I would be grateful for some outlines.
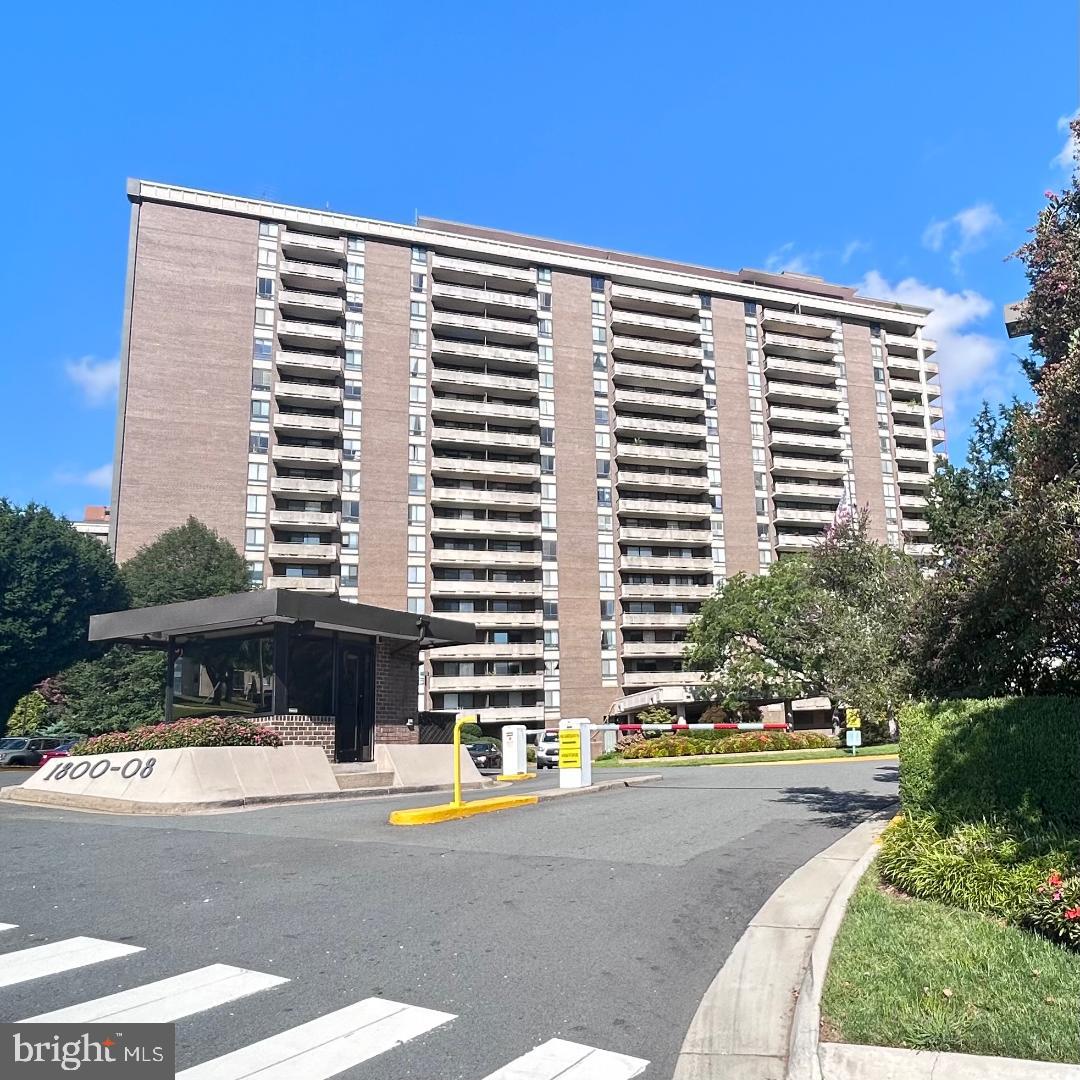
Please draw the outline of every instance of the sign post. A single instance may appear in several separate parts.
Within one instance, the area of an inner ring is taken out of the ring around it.
[[[862,745],[861,722],[861,715],[857,709],[852,708],[847,710],[846,730],[846,744],[851,750],[853,756],[857,755],[857,748]]]
[[[591,724],[587,718],[560,719],[559,726],[559,785],[561,789],[580,788],[591,786],[591,748],[590,744]]]

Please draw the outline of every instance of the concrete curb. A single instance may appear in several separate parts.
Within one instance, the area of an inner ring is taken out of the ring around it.
[[[935,1077],[955,1080],[1079,1080],[1080,1066],[1052,1062],[860,1045],[822,1043],[820,1047],[821,1062],[825,1075],[832,1080],[931,1080]]]
[[[558,798],[593,794],[622,787],[631,787],[660,781],[664,778],[659,774],[649,774],[643,776],[611,779],[597,782],[588,787],[575,789],[555,789],[537,792],[537,798],[541,801]]]
[[[673,1080],[788,1080],[797,998],[810,969],[815,940],[827,917],[834,896],[854,874],[853,868],[873,853],[873,845],[887,822],[875,819],[859,825],[790,875],[759,910],[703,997],[680,1050]]]
[[[490,798],[473,800],[456,804],[441,804],[424,807],[400,809],[391,812],[388,820],[390,825],[405,826],[417,826],[461,819],[528,805],[536,805],[538,799],[535,794],[512,796],[498,796]]]

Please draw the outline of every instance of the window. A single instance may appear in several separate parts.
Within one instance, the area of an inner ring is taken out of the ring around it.
[[[546,587],[557,587],[558,583],[558,575],[557,570],[546,569],[542,571],[542,584]]]
[[[712,333],[713,327],[713,322],[711,314],[706,314],[702,312],[699,317],[700,324],[702,332]]]
[[[265,267],[272,267],[276,266],[277,260],[277,254],[276,250],[265,248],[260,248],[258,254],[258,265]]]
[[[591,310],[594,318],[602,318],[606,316],[606,301],[593,299],[591,303]]]
[[[426,388],[422,386],[409,385],[409,399],[410,403],[424,403],[426,399]]]
[[[595,446],[599,450],[609,450],[611,445],[611,441],[610,432],[596,432]]]
[[[891,475],[893,472],[893,464],[891,460],[887,459],[883,459],[881,463],[881,470],[884,475]]]
[[[547,659],[543,661],[544,667],[544,675],[556,676],[559,671],[559,661],[556,657],[555,659]]]
[[[767,491],[766,476],[764,472],[755,472],[754,477],[754,485],[756,490],[761,491]]]
[[[596,474],[598,478],[609,478],[611,470],[611,464],[610,459],[604,458],[598,458],[596,461]]]
[[[273,353],[272,342],[268,340],[255,338],[254,342],[253,351],[254,360],[271,360]]]
[[[410,328],[409,335],[410,333],[410,348],[424,348],[426,344],[426,336],[425,331],[419,328]]]
[[[549,481],[541,483],[541,499],[544,501],[554,501],[556,497],[556,489],[553,481]]]
[[[360,410],[352,409],[345,409],[343,417],[343,422],[345,427],[360,427],[362,422],[362,414]]]
[[[706,343],[708,342],[702,344],[702,351],[703,359],[710,360],[714,359],[715,355],[714,347],[712,343]]]
[[[546,708],[558,708],[560,705],[560,691],[556,689],[544,690],[544,703]]]
[[[543,632],[544,646],[548,648],[557,648],[559,644],[559,631],[556,629],[545,629]]]
[[[426,506],[422,504],[409,504],[408,509],[408,520],[409,524],[424,524],[426,520]]]
[[[343,488],[347,491],[360,489],[360,473],[356,471],[347,470],[343,472]]]
[[[426,318],[426,301],[415,301],[410,301],[410,317],[415,318]]]
[[[765,451],[763,447],[752,447],[751,455],[753,463],[765,463]]]
[[[353,439],[345,439],[343,442],[343,459],[347,461],[360,461],[361,449],[359,440]]]
[[[252,389],[265,392],[270,390],[271,382],[271,375],[269,369],[263,369],[257,368],[252,371]]]
[[[543,613],[543,618],[548,620],[553,619],[557,619],[558,615],[558,601],[544,600],[542,605]]]
[[[603,678],[617,678],[617,661],[614,659],[602,659],[601,664],[601,674]]]
[[[759,515],[767,515],[767,500],[758,496],[755,500],[756,513]]]
[[[266,512],[266,495],[247,495],[247,513],[250,515],[260,515]]]
[[[594,391],[594,395],[599,396],[606,396],[608,387],[606,379],[602,378],[594,378],[593,383]]]
[[[342,564],[341,569],[340,584],[342,588],[356,588],[358,584],[358,566],[350,564]]]
[[[269,401],[263,400],[253,400],[251,403],[251,418],[263,420],[268,419],[270,411],[270,405]]]
[[[421,292],[425,290],[426,275],[423,273],[411,273],[411,289],[415,292]]]
[[[409,415],[409,434],[412,436],[422,436],[425,434],[426,420],[425,416],[417,414]]]
[[[426,359],[421,356],[410,356],[410,377],[422,377],[426,372]]]
[[[261,528],[249,528],[245,530],[245,548],[263,548],[265,541],[265,530]]]
[[[426,538],[422,535],[409,534],[408,539],[408,545],[407,549],[409,553],[418,554],[424,553],[426,549]]]
[[[427,258],[427,253],[425,248],[421,246],[412,246],[411,257],[413,263],[422,263],[426,264]]]
[[[769,525],[766,523],[757,523],[757,536],[759,541],[769,541]]]
[[[551,345],[540,344],[538,347],[538,359],[542,362],[549,363],[553,361],[553,349]]]
[[[553,447],[555,439],[555,433],[552,427],[540,427],[540,441],[542,446]]]
[[[410,495],[423,495],[425,490],[425,479],[424,475],[415,473],[410,473],[408,479],[408,491]]]
[[[767,566],[771,564],[772,560],[772,553],[770,548],[759,548],[759,566]]]
[[[748,340],[757,340],[758,334],[758,330],[756,325],[752,323],[747,323],[745,326],[745,338]]]
[[[599,532],[612,532],[612,515],[605,513],[598,513],[597,518],[597,526]]]
[[[593,365],[594,371],[607,371],[607,358],[605,353],[594,353],[593,360]]]
[[[425,447],[420,444],[411,443],[409,446],[409,461],[414,462],[423,462],[425,459]]]
[[[549,418],[554,416],[554,401],[549,398],[541,398],[539,401],[539,413],[541,417]]]
[[[614,573],[609,571],[604,571],[599,574],[599,587],[603,590],[614,589]]]
[[[875,383],[884,383],[885,380],[883,368],[874,366],[873,371],[873,375]]]
[[[259,222],[259,235],[265,237],[277,237],[279,233],[279,227],[277,223]]]
[[[363,252],[364,248],[364,239],[360,237],[355,237],[351,236],[347,238],[347,252]]]
[[[347,349],[345,352],[345,368],[353,370],[359,370],[362,366],[362,352],[357,349]]]
[[[407,566],[407,582],[410,584],[423,584],[424,580],[424,567],[420,566]]]
[[[752,412],[761,413],[762,411],[762,399],[756,395],[751,395],[750,400],[750,408]]]
[[[542,283],[551,283],[551,268],[537,268],[537,280]]]
[[[878,406],[885,406],[887,403],[886,394],[884,390],[876,390],[876,402]]]
[[[251,560],[247,562],[247,567],[249,582],[255,586],[262,586],[264,579],[264,566],[262,561]]]
[[[541,371],[539,373],[539,386],[544,389],[553,389],[553,372]]]
[[[609,420],[609,409],[605,406],[597,406],[594,411],[595,419],[595,423],[598,425],[607,425]]]
[[[274,292],[274,282],[272,278],[260,277],[257,280],[257,296],[262,299],[272,299]]]
[[[598,556],[601,561],[609,561],[613,559],[613,545],[610,543],[600,543],[598,546]]]
[[[359,401],[362,397],[362,384],[353,382],[346,382],[344,388],[344,399],[347,401]]]
[[[611,495],[611,489],[606,487],[597,488],[597,506],[611,506],[612,502]]]
[[[554,473],[554,455],[548,454],[541,454],[540,457],[541,470],[542,474],[549,475]]]
[[[610,599],[600,599],[600,620],[610,620],[614,619],[614,615],[615,601]]]
[[[759,371],[752,370],[748,372],[748,385],[753,388],[761,388],[761,376]]]
[[[602,344],[607,342],[607,331],[605,327],[601,326],[593,326],[592,331],[592,340],[596,343]]]
[[[752,438],[757,439],[764,439],[764,428],[762,422],[751,422],[751,430]]]
[[[542,560],[554,560],[557,556],[557,540],[542,540]]]
[[[601,650],[610,650],[615,648],[615,632],[611,629],[601,629]]]
[[[881,451],[888,452],[890,448],[890,439],[886,436],[880,436],[879,439]]]
[[[249,482],[259,482],[266,483],[268,476],[268,465],[264,463],[249,462],[248,471],[248,478]]]
[[[341,546],[343,550],[353,552],[358,551],[358,532],[343,532],[341,535]]]
[[[348,292],[346,298],[345,307],[346,313],[363,314],[363,302],[361,294],[357,292]]]
[[[757,306],[756,302],[750,301],[744,301],[744,314],[747,316],[756,316],[757,310]]]
[[[251,434],[249,437],[249,453],[256,454],[268,454],[268,436],[261,434]]]
[[[538,334],[542,337],[552,337],[552,321],[549,319],[540,319],[538,322]]]
[[[542,511],[541,516],[542,529],[554,529],[556,526],[556,516],[554,512],[548,511]]]
[[[262,326],[272,326],[274,319],[273,309],[269,308],[257,308],[255,312],[255,325]]]
[[[360,505],[359,500],[342,500],[341,509],[342,521],[348,523],[359,523]]]
[[[592,276],[591,281],[591,290],[594,292],[605,292],[605,279],[600,276]]]
[[[542,291],[538,293],[538,309],[542,311],[552,311],[552,295],[550,292]]]

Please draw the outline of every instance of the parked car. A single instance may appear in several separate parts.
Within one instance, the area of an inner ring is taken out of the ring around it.
[[[6,737],[0,740],[0,766],[39,766],[44,752],[58,748],[66,740],[62,738],[50,737]]]
[[[501,768],[502,762],[501,749],[495,742],[475,742],[467,745],[468,752],[478,769],[486,769]]]
[[[72,737],[63,741],[60,745],[53,749],[42,751],[40,764],[44,764],[54,758],[65,757],[69,756],[71,748],[80,741],[80,737]]]
[[[538,770],[545,768],[556,768],[559,764],[558,730],[546,730],[537,738],[536,749],[536,765]]]

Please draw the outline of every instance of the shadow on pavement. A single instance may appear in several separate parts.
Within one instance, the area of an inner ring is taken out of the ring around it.
[[[893,813],[898,804],[898,796],[856,791],[839,791],[823,787],[782,788],[778,802],[801,805],[820,817],[822,823],[832,827],[850,828],[868,819]]]

